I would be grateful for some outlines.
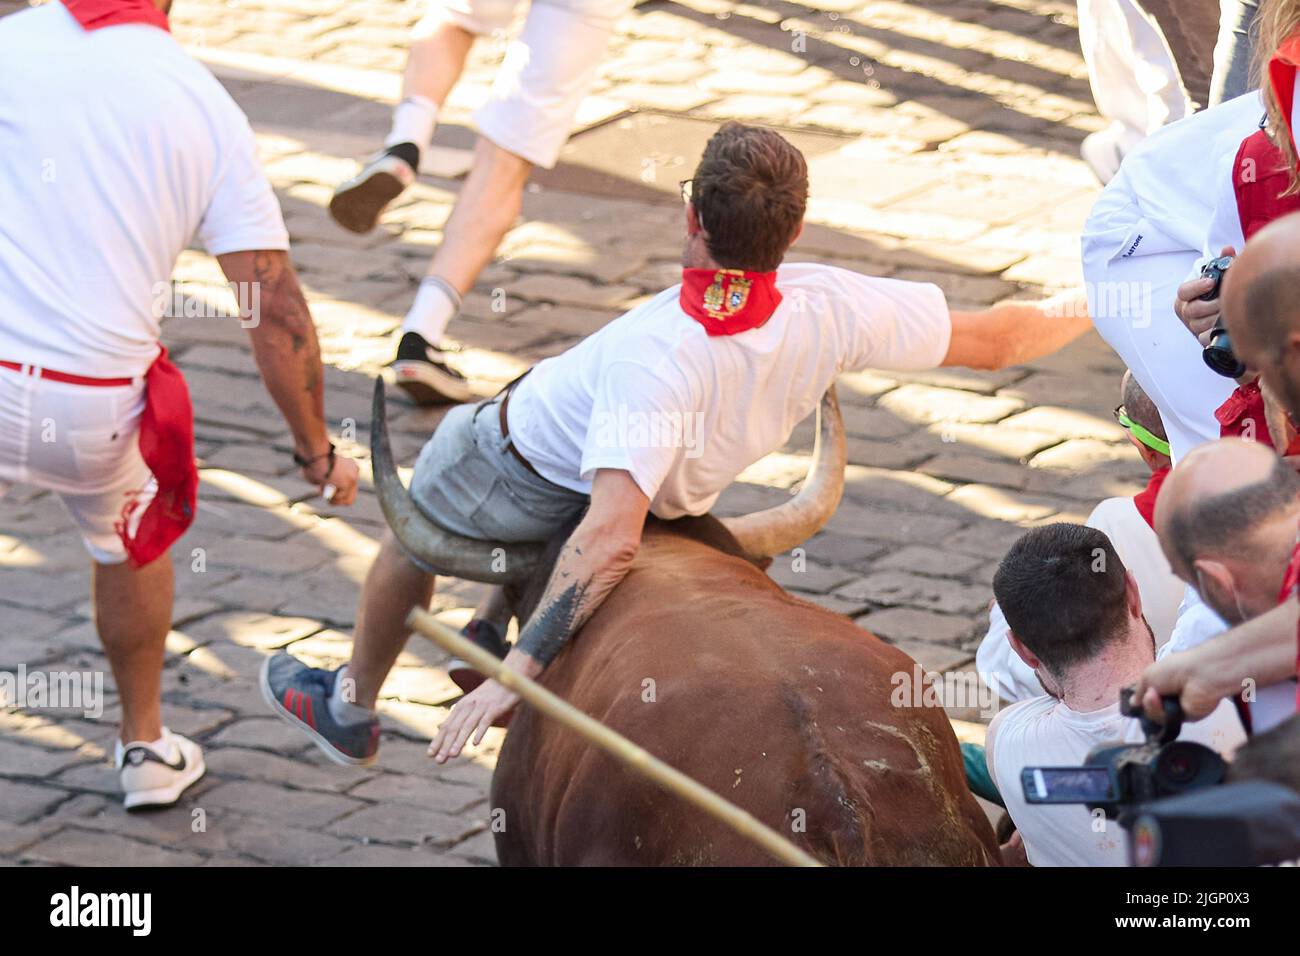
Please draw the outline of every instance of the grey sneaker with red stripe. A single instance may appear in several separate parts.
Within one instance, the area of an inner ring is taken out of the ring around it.
[[[379,718],[373,714],[356,722],[342,723],[336,720],[330,706],[336,683],[343,673],[343,667],[333,671],[310,667],[287,653],[281,652],[267,659],[261,670],[260,683],[264,699],[280,718],[303,732],[335,763],[352,766],[363,766],[373,764],[377,756],[380,734]]]

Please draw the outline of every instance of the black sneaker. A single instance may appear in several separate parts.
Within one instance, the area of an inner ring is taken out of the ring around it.
[[[510,649],[504,635],[494,624],[486,620],[473,619],[462,629],[461,634],[474,644],[502,660]],[[482,674],[465,661],[457,658],[452,660],[448,666],[448,675],[463,692],[468,694],[482,684],[486,679]]]
[[[329,205],[330,214],[338,224],[352,232],[362,234],[369,232],[375,227],[384,208],[395,199],[415,180],[419,164],[419,149],[413,143],[401,143],[390,147],[370,158],[355,176],[337,187]]]
[[[403,389],[417,405],[423,406],[448,403],[463,403],[477,398],[465,377],[447,365],[444,358],[447,351],[430,344],[415,332],[405,332],[401,338],[396,357],[390,366],[394,372],[396,385]]]
[[[380,736],[380,723],[377,716],[351,724],[342,725],[335,721],[329,708],[329,700],[342,669],[331,671],[309,667],[284,651],[266,659],[260,673],[260,684],[264,698],[277,716],[301,730],[334,762],[350,766],[364,766],[373,764],[376,758]]]

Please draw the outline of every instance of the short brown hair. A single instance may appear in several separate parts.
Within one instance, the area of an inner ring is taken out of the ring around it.
[[[807,165],[801,153],[773,130],[727,121],[711,136],[694,176],[691,201],[705,234],[709,253],[719,266],[763,272],[775,271],[797,234],[807,206],[808,186]]]

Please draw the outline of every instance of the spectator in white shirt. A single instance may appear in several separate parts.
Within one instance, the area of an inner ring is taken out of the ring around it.
[[[1151,474],[1147,487],[1138,496],[1109,498],[1098,504],[1084,524],[1104,532],[1137,582],[1146,617],[1159,649],[1170,639],[1184,593],[1184,584],[1172,573],[1152,526],[1156,499],[1171,466],[1168,441],[1159,413],[1130,371],[1125,373],[1121,382],[1122,403],[1115,414]],[[977,652],[976,663],[981,679],[1005,701],[1013,702],[1040,695],[1044,691],[1030,667],[1016,654],[1006,636],[1010,626],[996,601],[990,606],[990,626]]]
[[[169,546],[193,521],[197,484],[189,393],[158,343],[162,310],[176,258],[196,234],[251,307],[244,318],[262,377],[292,431],[303,477],[344,505],[356,495],[357,465],[334,453],[325,427],[321,359],[311,316],[288,257],[288,236],[246,118],[220,84],[169,35],[164,3],[145,0],[63,0],[6,16],[0,23],[0,313],[0,488],[21,481],[56,493],[80,531],[91,557],[95,622],[120,695],[123,718],[115,757],[127,808],[171,804],[205,772],[200,747],[162,725],[160,684],[174,588]]]
[[[1145,619],[1136,582],[1103,532],[1080,525],[1057,523],[1031,530],[1014,544],[1001,563],[994,580],[994,591],[1010,625],[1009,642],[1041,683],[1047,694],[1012,705],[994,717],[987,734],[988,769],[1020,834],[1031,865],[1125,865],[1122,835],[1117,825],[1080,805],[1030,805],[1024,798],[1020,774],[1026,766],[1079,766],[1096,746],[1122,740],[1135,743],[1144,739],[1138,721],[1119,714],[1119,690],[1134,683],[1155,655],[1154,637]],[[1195,740],[1227,755],[1241,743],[1245,735],[1233,709],[1227,704],[1205,720],[1185,726],[1180,738]]]

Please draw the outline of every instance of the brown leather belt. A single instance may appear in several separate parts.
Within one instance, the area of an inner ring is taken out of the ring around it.
[[[499,405],[499,423],[502,436],[506,441],[506,446],[509,452],[532,474],[545,482],[546,480],[523,455],[509,438],[507,411],[511,388],[507,387],[503,393]]]

